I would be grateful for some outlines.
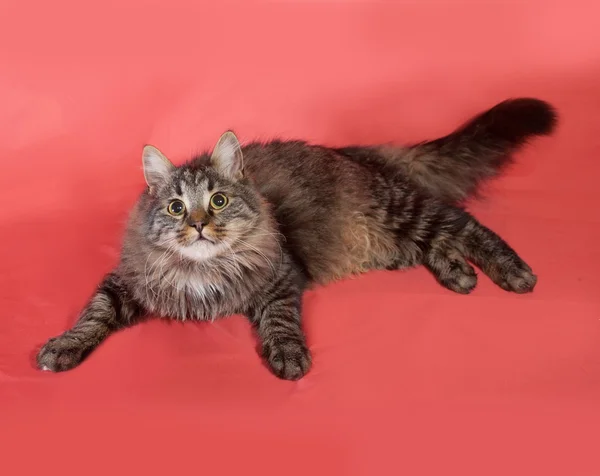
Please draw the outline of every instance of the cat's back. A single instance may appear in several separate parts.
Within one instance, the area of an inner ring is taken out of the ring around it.
[[[310,145],[301,141],[274,141],[266,143],[253,143],[243,148],[244,168],[250,176],[261,193],[272,205],[280,223],[290,225],[294,222],[303,222],[310,221],[319,226],[322,220],[330,221],[332,217],[330,213],[340,208],[340,198],[354,202],[366,199],[368,194],[368,179],[361,167],[345,159],[333,150],[325,147]]]
[[[372,214],[377,204],[372,192],[376,184],[377,178],[371,169],[335,150],[326,147],[311,145],[301,141],[274,141],[267,143],[252,143],[243,148],[244,167],[263,196],[269,201],[290,250],[304,266],[312,280],[325,282],[375,267],[385,266],[395,248],[381,228],[381,222]]]
[[[312,189],[321,188],[326,185],[331,185],[335,180],[334,170],[341,173],[347,164],[341,163],[339,158],[332,149],[308,144],[302,141],[282,141],[276,140],[265,143],[252,143],[243,148],[244,162],[244,167],[251,175],[255,182],[267,195],[279,190]]]

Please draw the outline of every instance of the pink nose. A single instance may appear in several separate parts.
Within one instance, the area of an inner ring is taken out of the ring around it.
[[[208,224],[203,220],[199,221],[190,223],[190,226],[194,228],[199,232],[203,231],[201,230]]]

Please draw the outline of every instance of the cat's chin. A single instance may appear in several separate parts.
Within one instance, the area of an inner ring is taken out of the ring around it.
[[[195,241],[189,245],[180,248],[179,250],[180,254],[189,259],[196,261],[205,261],[218,255],[222,248],[219,244],[213,243],[205,239]]]

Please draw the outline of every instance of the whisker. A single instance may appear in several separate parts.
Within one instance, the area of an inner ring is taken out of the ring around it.
[[[276,275],[276,271],[275,267],[272,262],[266,255],[265,253],[264,253],[254,246],[246,241],[241,239],[236,240],[248,248],[249,251],[252,251],[264,258],[264,259],[272,269],[273,275]]]

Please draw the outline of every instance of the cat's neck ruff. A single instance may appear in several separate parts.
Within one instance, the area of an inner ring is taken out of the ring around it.
[[[137,275],[138,283],[132,287],[137,291],[137,296],[149,311],[181,319],[213,319],[219,315],[240,312],[244,303],[276,276],[282,264],[282,254],[275,236],[270,234],[268,245],[251,240],[239,243],[219,254],[202,259],[202,253],[192,253],[184,255],[181,250],[167,255],[156,250],[150,251],[146,258],[147,264],[143,273]],[[256,237],[264,240],[265,236],[260,235]]]

